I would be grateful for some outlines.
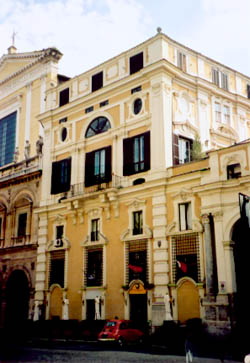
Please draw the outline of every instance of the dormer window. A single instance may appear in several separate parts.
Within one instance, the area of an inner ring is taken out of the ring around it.
[[[240,177],[241,177],[241,167],[239,163],[235,163],[237,164],[232,164],[227,166],[227,177],[228,181],[230,179],[236,179]]]

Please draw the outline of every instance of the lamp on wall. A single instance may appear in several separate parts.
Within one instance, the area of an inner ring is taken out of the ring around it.
[[[160,239],[157,243],[159,248],[161,247],[161,241]]]

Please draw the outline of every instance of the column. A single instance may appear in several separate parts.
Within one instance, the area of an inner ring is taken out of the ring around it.
[[[214,262],[212,246],[212,242],[211,229],[210,222],[208,214],[204,214],[203,216],[202,214],[202,220],[204,227],[205,232],[204,230],[205,254],[205,260],[206,274],[205,272],[206,280],[206,294],[209,296],[214,296],[215,292],[214,287]]]
[[[225,254],[226,277],[226,289],[227,293],[232,293],[236,292],[236,279],[235,266],[233,250],[235,243],[232,241],[223,241],[224,248]]]
[[[223,242],[223,230],[224,232],[223,223],[223,213],[220,211],[213,213],[214,220],[215,236],[216,257],[217,265],[218,280],[219,284],[218,289],[219,287],[219,293],[225,293],[226,272],[225,265],[225,258]]]

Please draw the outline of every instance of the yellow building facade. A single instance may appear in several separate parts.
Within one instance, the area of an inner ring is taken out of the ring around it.
[[[98,302],[98,313],[101,319],[115,318],[138,319],[158,327],[165,319],[164,295],[169,292],[172,297],[172,318],[184,323],[189,319],[197,317],[203,319],[215,331],[229,330],[233,322],[234,297],[237,291],[234,243],[236,238],[240,216],[237,193],[249,194],[249,144],[242,141],[250,137],[250,79],[242,74],[212,60],[172,40],[161,32],[154,37],[81,75],[46,91],[46,105],[37,120],[44,126],[44,148],[40,206],[38,212],[39,222],[35,292],[35,303],[45,310],[45,319],[97,319],[96,298]],[[204,155],[199,151],[201,144]]]
[[[8,49],[8,53],[0,58],[0,272],[0,327],[23,321],[33,316],[38,234],[38,216],[36,212],[40,202],[40,186],[42,170],[43,136],[43,128],[36,118],[37,114],[45,110],[45,92],[52,84],[57,85],[57,64],[62,55],[58,50],[54,49],[23,53],[19,53],[13,44]]]

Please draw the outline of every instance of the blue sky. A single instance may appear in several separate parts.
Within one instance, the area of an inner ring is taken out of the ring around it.
[[[250,32],[248,28],[250,13],[250,0],[90,0],[0,0],[0,55],[6,54],[8,48],[11,44],[11,36],[14,29],[17,33],[15,43],[19,52],[38,50],[52,46],[56,46],[64,55],[60,63],[60,73],[72,76],[79,74],[128,49],[156,34],[156,29],[159,25],[165,34],[177,41],[209,57],[250,76]]]

